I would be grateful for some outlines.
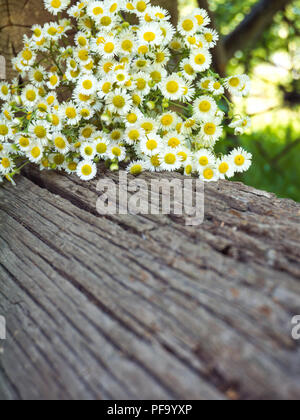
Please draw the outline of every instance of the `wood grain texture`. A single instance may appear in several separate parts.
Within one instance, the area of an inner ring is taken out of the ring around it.
[[[99,216],[96,211],[96,182],[83,183],[73,177],[31,170],[18,179],[17,188],[7,185],[0,188],[0,313],[7,317],[8,340],[4,342],[0,368],[0,399],[211,399],[300,399],[300,343],[291,339],[291,317],[300,313],[300,252],[299,237],[300,205],[288,200],[278,200],[273,195],[238,184],[225,182],[207,186],[205,197],[205,221],[200,227],[186,227],[182,218],[163,216]],[[118,174],[107,174],[111,178],[117,182]]]

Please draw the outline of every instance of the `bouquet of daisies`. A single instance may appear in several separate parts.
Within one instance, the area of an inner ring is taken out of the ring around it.
[[[6,178],[11,181],[24,165],[31,162],[38,165],[41,170],[63,170],[70,174],[74,173],[84,180],[91,180],[97,175],[97,163],[103,159],[112,170],[117,170],[122,161],[130,174],[137,175],[144,171],[181,171],[186,175],[197,175],[206,182],[232,177],[235,173],[248,170],[251,164],[251,155],[239,147],[226,156],[218,155],[214,152],[215,145],[222,138],[225,121],[239,135],[251,125],[249,118],[235,117],[229,95],[243,96],[249,94],[250,82],[246,74],[222,79],[211,70],[212,58],[211,50],[218,40],[218,33],[209,28],[210,20],[205,10],[197,9],[189,16],[182,19],[175,30],[171,23],[169,13],[160,7],[152,7],[149,0],[83,0],[72,6],[70,0],[44,0],[46,9],[57,17],[57,21],[47,23],[43,26],[33,25],[31,37],[24,36],[24,48],[13,61],[13,67],[21,76],[9,83],[0,82],[0,181]],[[230,111],[225,115],[224,100]]]

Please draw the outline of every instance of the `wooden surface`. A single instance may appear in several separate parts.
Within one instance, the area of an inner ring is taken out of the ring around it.
[[[175,399],[300,399],[300,344],[291,338],[291,318],[300,312],[300,252],[299,237],[300,205],[239,184],[224,182],[207,186],[205,197],[205,221],[200,227],[186,227],[181,218],[162,216],[120,216],[100,217],[96,211],[96,182],[83,183],[72,177],[50,173],[32,171],[18,180],[16,189],[9,184],[0,188],[0,313],[7,317],[8,339],[1,343],[0,399]],[[108,175],[117,180],[118,174]]]

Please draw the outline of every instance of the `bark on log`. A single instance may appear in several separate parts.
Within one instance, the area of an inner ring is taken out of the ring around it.
[[[300,205],[288,200],[279,200],[272,195],[240,184],[225,182],[206,186],[205,199],[205,221],[200,227],[186,227],[181,218],[162,216],[118,216],[100,217],[96,211],[96,182],[84,183],[70,176],[32,171],[18,179],[17,188],[7,185],[0,188],[0,314],[7,317],[8,339],[3,342],[0,369],[0,399],[175,399],[300,399],[300,347],[291,337],[291,318],[300,312],[300,247],[299,240]],[[105,174],[117,182],[118,174]]]

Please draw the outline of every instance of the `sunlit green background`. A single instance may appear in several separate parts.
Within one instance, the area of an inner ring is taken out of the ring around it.
[[[282,197],[288,197],[300,202],[300,0],[291,1],[284,12],[277,13],[268,27],[255,45],[242,51],[237,52],[227,65],[227,73],[232,74],[246,71],[251,76],[253,83],[251,96],[246,100],[236,102],[237,110],[244,110],[253,117],[253,125],[251,131],[239,138],[232,137],[228,132],[226,139],[219,145],[222,149],[237,144],[242,145],[254,155],[254,164],[248,173],[236,179],[258,188],[273,192]],[[258,0],[208,0],[209,6],[215,17],[218,30],[225,38],[247,15]],[[179,0],[180,14],[188,14],[191,8],[197,7],[197,0]]]

